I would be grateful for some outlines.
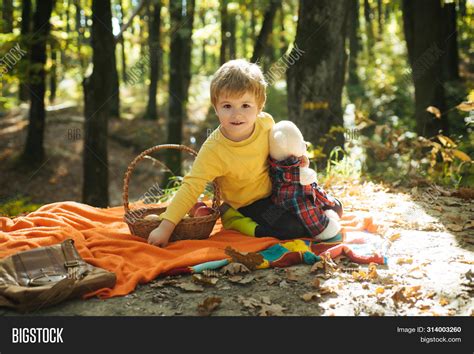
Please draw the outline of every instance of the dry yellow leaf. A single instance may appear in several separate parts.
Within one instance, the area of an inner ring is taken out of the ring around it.
[[[413,259],[411,258],[398,258],[396,263],[399,265],[406,264],[411,264],[413,263]]]
[[[383,287],[377,287],[375,292],[377,295],[382,294],[386,291],[385,290]]]
[[[436,107],[432,106],[428,106],[430,107],[427,107],[426,111],[435,115],[436,118],[439,119],[441,118],[441,114],[440,110]]]
[[[376,279],[378,276],[377,271],[377,267],[375,263],[370,263],[368,269],[369,273],[368,274],[368,278],[372,280]]]
[[[231,257],[233,262],[240,263],[244,265],[251,270],[253,270],[263,262],[263,257],[261,254],[257,253],[250,252],[248,253],[242,253],[236,250],[229,246],[227,246],[225,250],[226,254]]]
[[[474,110],[474,102],[472,101],[465,101],[467,102],[463,102],[456,106],[457,109],[466,112],[470,112],[468,111]]]
[[[439,304],[442,306],[445,306],[449,304],[449,301],[445,298],[444,297],[439,300]]]
[[[302,295],[301,297],[304,301],[308,302],[314,299],[318,299],[321,295],[319,293],[315,292],[310,292]]]
[[[392,235],[389,238],[390,241],[392,242],[400,238],[401,236],[401,234],[400,233],[396,233]]]
[[[470,156],[463,152],[463,151],[458,150],[454,149],[453,152],[454,156],[458,158],[463,161],[468,162],[472,161],[471,160]]]
[[[437,135],[437,137],[442,144],[443,146],[450,147],[455,147],[457,146],[450,138],[443,135]]]
[[[320,286],[320,280],[317,278],[315,278],[312,282],[312,287],[316,289],[318,289]]]

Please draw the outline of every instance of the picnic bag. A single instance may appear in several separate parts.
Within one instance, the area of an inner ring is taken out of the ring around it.
[[[82,259],[75,247],[73,239],[67,239],[61,243],[50,246],[42,247],[20,252],[0,260],[0,307],[6,307],[15,309],[21,312],[29,312],[53,305],[70,298],[78,297],[101,288],[111,288],[115,286],[116,280],[115,273],[88,264]]]

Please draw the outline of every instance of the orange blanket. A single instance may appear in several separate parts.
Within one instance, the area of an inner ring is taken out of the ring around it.
[[[149,245],[141,238],[131,235],[127,225],[123,221],[123,206],[105,209],[95,208],[91,206],[75,202],[60,202],[45,205],[26,216],[12,219],[0,216],[0,258],[28,249],[55,244],[72,237],[81,256],[90,264],[114,272],[118,278],[114,289],[101,289],[90,295],[97,295],[102,298],[124,295],[134,290],[137,284],[150,282],[160,274],[175,268],[188,266],[214,260],[220,260],[228,257],[223,250],[231,243],[233,248],[242,252],[257,252],[279,242],[273,238],[256,238],[245,236],[239,233],[223,229],[219,219],[213,231],[213,237],[208,240],[189,240],[172,243],[164,249]]]

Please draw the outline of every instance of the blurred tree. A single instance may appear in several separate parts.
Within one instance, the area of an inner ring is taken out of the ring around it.
[[[169,107],[168,130],[167,142],[174,144],[182,144],[182,132],[183,122],[186,115],[186,107],[190,74],[191,46],[192,30],[195,4],[195,0],[185,0],[183,1],[174,1],[170,2],[170,23],[172,31],[171,36],[169,64],[170,66],[169,73]],[[169,150],[167,154],[166,159],[166,164],[171,171],[176,175],[182,175],[181,170],[181,152]]]
[[[221,35],[220,58],[220,65],[221,65],[228,61],[230,57],[228,53],[229,41],[230,34],[229,32],[229,28],[228,13],[227,9],[228,1],[226,0],[220,0],[220,8],[221,30]]]
[[[22,156],[23,161],[33,163],[41,163],[44,159],[45,103],[44,104],[45,91],[45,74],[46,52],[46,45],[47,39],[50,33],[50,19],[54,3],[54,0],[45,0],[41,1],[37,1],[33,21],[33,31],[31,49],[31,63],[29,77],[31,78],[30,91],[30,99],[29,122],[25,146]]]
[[[269,37],[273,30],[273,24],[276,12],[281,6],[281,0],[270,0],[270,4],[265,13],[261,29],[257,39],[255,43],[253,54],[250,62],[257,62],[264,54],[265,48],[267,48],[269,44]]]
[[[122,79],[123,83],[127,83],[127,69],[126,60],[125,45],[125,41],[123,35],[121,35],[119,40],[121,48],[122,69]],[[119,0],[120,13],[120,17],[119,24],[121,29],[123,25],[125,17],[125,13],[124,9],[123,0]]]
[[[92,0],[92,7],[93,21],[92,28],[93,70],[91,75],[84,80],[85,118],[85,132],[83,154],[83,181],[82,198],[84,203],[95,206],[102,207],[108,206],[108,155],[107,151],[108,123],[110,112],[110,98],[112,94],[114,64],[114,39],[112,31],[111,12],[111,5],[110,0]]]
[[[383,6],[384,8],[383,1],[384,0],[377,0],[377,11],[378,31],[378,39],[381,40],[382,40],[383,30],[383,19],[384,13]]]
[[[156,98],[157,92],[157,88],[159,77],[159,56],[161,55],[160,34],[161,18],[160,14],[161,10],[161,0],[153,0],[149,8],[149,14],[148,18],[149,24],[149,54],[150,80],[148,102],[144,118],[154,120],[158,119],[157,110],[157,102]]]
[[[21,28],[20,46],[28,52],[23,60],[24,62],[28,62],[30,55],[29,44],[29,39],[31,32],[31,13],[32,7],[31,0],[23,0],[22,3]],[[25,68],[25,70],[21,70],[19,77],[20,81],[19,90],[19,97],[20,101],[27,101],[29,98],[29,89],[27,84],[28,80],[28,68]]]
[[[456,3],[444,3],[442,10],[443,19],[442,26],[444,30],[443,37],[443,49],[445,52],[442,58],[442,62],[443,76],[446,81],[457,80],[459,79],[459,61],[457,32],[456,7]]]
[[[13,32],[13,0],[3,0],[2,11],[2,33],[9,33]]]
[[[364,12],[365,24],[365,28],[367,39],[367,52],[369,56],[370,57],[371,57],[373,52],[374,38],[374,32],[373,25],[372,21],[373,15],[372,9],[369,0],[364,0]]]
[[[407,45],[409,62],[412,70],[412,77],[415,88],[415,108],[416,128],[417,134],[427,137],[431,137],[443,130],[446,135],[448,131],[448,121],[445,116],[437,117],[426,110],[430,106],[434,106],[442,112],[446,111],[445,102],[445,96],[442,73],[442,42],[443,30],[442,26],[433,26],[433,23],[443,24],[443,12],[439,0],[427,0],[421,1],[403,0],[403,22],[405,37]]]
[[[288,94],[288,108],[290,119],[299,126],[306,140],[312,142],[314,146],[323,145],[323,151],[327,156],[334,146],[343,146],[344,142],[343,129],[343,119],[341,101],[342,90],[344,83],[346,59],[345,44],[347,24],[346,23],[349,12],[349,0],[341,1],[322,0],[320,1],[300,0],[295,46],[287,59],[289,67],[287,72]]]
[[[357,86],[359,83],[359,78],[357,72],[357,58],[360,46],[359,25],[359,0],[353,0],[349,2],[348,28],[349,46],[350,51],[348,72],[349,71],[348,81],[348,85],[353,86]],[[351,100],[355,99],[351,96]]]
[[[49,72],[49,80],[50,88],[49,101],[52,105],[54,102],[56,97],[57,81],[57,64],[58,60],[57,55],[57,49],[56,49],[58,44],[54,38],[50,38],[49,46],[50,52],[50,56],[51,66]]]

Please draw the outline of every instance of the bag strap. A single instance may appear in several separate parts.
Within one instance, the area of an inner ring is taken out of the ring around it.
[[[64,266],[67,268],[73,267],[77,267],[85,264],[84,260],[81,258],[76,249],[74,245],[74,240],[70,239],[66,239],[61,245],[65,259]]]

